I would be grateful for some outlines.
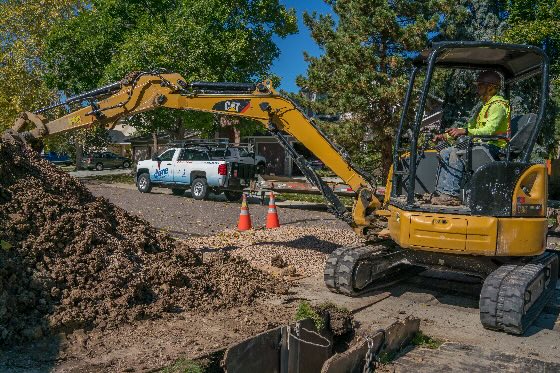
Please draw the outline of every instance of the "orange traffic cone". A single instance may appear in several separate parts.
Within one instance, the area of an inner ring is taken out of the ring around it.
[[[238,229],[239,231],[243,231],[248,230],[252,228],[251,218],[249,212],[247,201],[247,197],[245,193],[244,192],[241,208],[239,220],[238,225]]]
[[[278,228],[280,227],[275,201],[274,193],[270,192],[269,206],[268,211],[266,223],[266,228],[269,229],[274,228]]]

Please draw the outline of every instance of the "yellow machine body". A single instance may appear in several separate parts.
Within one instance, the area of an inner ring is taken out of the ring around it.
[[[520,175],[515,187],[512,200],[512,211],[514,216],[510,217],[478,216],[407,210],[393,206],[389,202],[388,209],[391,213],[388,219],[388,225],[391,238],[402,248],[427,251],[486,256],[536,256],[545,252],[548,223],[546,216],[547,190],[547,173],[545,164],[537,164],[531,166]],[[390,189],[390,182],[386,185]],[[541,206],[537,210],[534,206]]]

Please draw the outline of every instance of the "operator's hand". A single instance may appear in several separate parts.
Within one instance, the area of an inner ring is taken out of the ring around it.
[[[445,133],[443,134],[436,134],[433,139],[434,142],[439,141],[445,141],[446,139],[446,135]]]
[[[456,138],[463,135],[466,135],[467,133],[466,129],[462,128],[450,128],[445,132],[454,138]]]

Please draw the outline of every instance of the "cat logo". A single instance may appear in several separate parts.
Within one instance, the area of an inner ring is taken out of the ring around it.
[[[219,102],[214,105],[213,110],[226,112],[239,113],[243,113],[247,111],[250,107],[250,100],[228,100]]]
[[[239,110],[240,104],[239,102],[231,101],[226,101],[224,105],[225,107],[225,111],[234,112],[238,112]]]

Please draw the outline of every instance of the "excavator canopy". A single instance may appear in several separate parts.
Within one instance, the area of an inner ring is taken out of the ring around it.
[[[430,57],[434,51],[434,64],[439,67],[445,67],[484,70],[495,70],[503,74],[504,78],[509,79],[539,73],[544,64],[548,65],[548,59],[541,49],[533,46],[513,44],[486,42],[442,42],[434,43],[431,49],[424,50],[418,56],[415,61],[416,65],[425,65],[429,63]]]

